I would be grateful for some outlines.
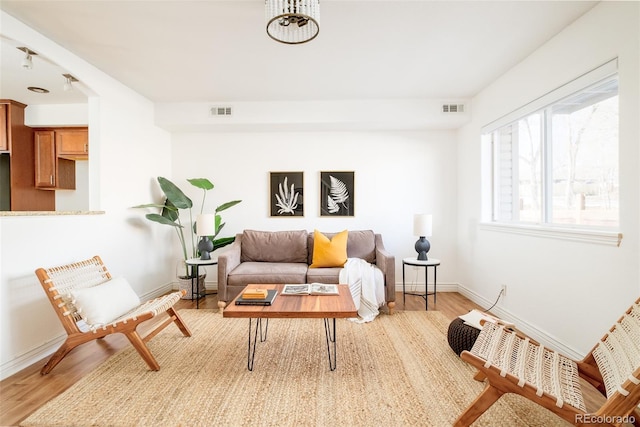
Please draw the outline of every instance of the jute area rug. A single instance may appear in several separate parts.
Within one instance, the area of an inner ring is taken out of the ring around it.
[[[160,371],[151,372],[132,347],[113,356],[61,395],[46,404],[20,424],[26,426],[393,426],[449,426],[484,387],[472,379],[474,371],[448,347],[446,336],[449,320],[439,312],[398,312],[391,316],[381,314],[371,323],[359,324],[343,319],[337,320],[337,371],[329,371],[323,323],[321,319],[272,319],[269,324],[267,341],[258,344],[253,372],[247,370],[248,319],[224,319],[218,311],[185,309],[179,311],[193,332],[193,337],[183,337],[172,324],[148,343],[161,366]],[[504,396],[477,421],[473,426],[550,426],[566,424],[556,416],[518,396]]]

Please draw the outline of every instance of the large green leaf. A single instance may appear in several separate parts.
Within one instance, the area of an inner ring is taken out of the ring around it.
[[[167,199],[160,215],[167,219],[174,222],[178,220],[179,215],[179,211],[177,207],[168,199]]]
[[[206,178],[195,178],[193,179],[188,179],[187,181],[191,183],[194,186],[201,189],[206,190],[210,190],[214,188],[214,184]]]
[[[235,241],[235,237],[224,237],[226,238],[221,238],[213,241],[214,248],[213,251],[228,245],[234,242]]]
[[[138,205],[131,207],[134,208],[163,208],[166,206],[163,204],[159,204],[152,203],[148,204]]]
[[[150,220],[161,224],[168,225],[175,227],[181,228],[183,227],[179,224],[166,218],[159,214],[151,213],[150,214],[146,214],[145,217]]]
[[[186,196],[178,187],[169,180],[163,177],[158,177],[157,179],[163,192],[164,192],[167,198],[173,205],[179,209],[190,209],[193,205],[191,199]]]
[[[217,207],[215,212],[217,213],[223,211],[240,203],[243,200],[235,200],[223,204]]]

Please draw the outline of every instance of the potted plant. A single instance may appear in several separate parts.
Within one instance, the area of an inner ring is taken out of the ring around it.
[[[133,208],[161,208],[161,213],[149,213],[144,216],[151,221],[173,227],[176,231],[179,240],[181,244],[183,257],[177,278],[190,282],[194,274],[194,269],[184,264],[187,259],[198,257],[197,238],[195,231],[195,219],[192,211],[193,202],[181,189],[165,177],[158,177],[157,180],[165,196],[164,204],[146,204],[135,206]],[[215,211],[215,234],[209,237],[213,244],[213,251],[235,242],[235,237],[218,237],[225,224],[219,213],[238,204],[242,200],[234,200],[218,206]],[[202,202],[199,213],[203,213],[206,196],[208,191],[214,188],[213,183],[205,178],[187,179],[190,184],[203,191]],[[204,275],[198,279],[198,292],[204,285]],[[180,215],[181,210],[188,212],[188,219],[183,221]]]

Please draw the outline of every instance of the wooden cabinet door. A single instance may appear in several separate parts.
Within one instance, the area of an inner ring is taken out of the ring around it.
[[[8,104],[0,104],[0,151],[9,151],[9,139],[8,132],[9,128],[8,119]]]
[[[56,163],[55,140],[53,131],[35,131],[35,186],[39,188],[54,188],[56,185]]]
[[[62,157],[69,156],[78,158],[79,157],[88,157],[88,133],[87,129],[65,129],[63,130],[56,130],[55,133],[57,148],[57,156]]]

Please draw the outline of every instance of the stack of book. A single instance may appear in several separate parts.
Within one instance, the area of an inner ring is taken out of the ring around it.
[[[272,304],[277,294],[277,290],[273,289],[269,290],[265,289],[251,289],[245,291],[240,295],[238,297],[235,302],[236,305],[257,305],[268,306]]]
[[[268,295],[268,291],[265,289],[250,289],[252,290],[248,290],[244,291],[242,295],[243,299],[265,299]]]

